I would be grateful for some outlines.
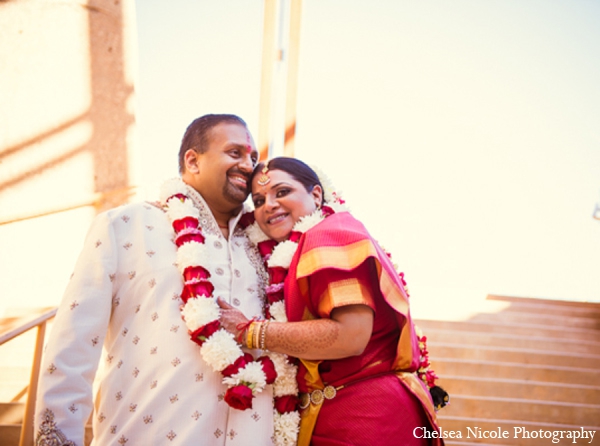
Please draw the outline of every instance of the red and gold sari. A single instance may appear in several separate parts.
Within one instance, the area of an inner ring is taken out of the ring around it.
[[[303,235],[291,264],[285,284],[286,309],[289,322],[329,317],[334,309],[342,306],[359,304],[368,306],[374,310],[374,325],[370,341],[361,355],[337,360],[312,361],[302,360],[299,369],[298,380],[300,392],[306,393],[326,389],[325,395],[336,394],[333,398],[323,398],[320,404],[305,402],[309,406],[302,411],[299,445],[369,445],[378,444],[418,445],[431,444],[423,436],[423,428],[437,429],[435,412],[428,390],[414,373],[419,363],[419,346],[409,310],[408,296],[389,258],[367,232],[364,226],[347,212],[342,212],[330,216]],[[443,444],[441,440],[433,440],[435,444]]]

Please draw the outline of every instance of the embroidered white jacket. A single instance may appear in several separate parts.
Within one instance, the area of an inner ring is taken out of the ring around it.
[[[54,322],[44,356],[36,405],[35,426],[38,444],[49,444],[50,439],[59,439],[64,444],[84,445],[84,427],[93,409],[94,445],[216,445],[271,445],[273,432],[272,386],[268,387],[253,400],[253,408],[245,411],[230,408],[222,399],[227,388],[221,382],[221,374],[213,371],[201,358],[198,346],[191,341],[180,313],[183,280],[176,266],[176,248],[173,230],[164,211],[148,202],[122,206],[99,215],[93,223]],[[228,241],[223,237],[209,209],[197,193],[191,193],[200,210],[201,224],[211,256],[210,264],[204,266],[210,271],[215,296],[219,296],[251,317],[261,315],[265,276],[260,259],[239,227],[232,231]],[[95,398],[91,388],[100,362]],[[235,226],[239,217],[229,224],[232,230]]]

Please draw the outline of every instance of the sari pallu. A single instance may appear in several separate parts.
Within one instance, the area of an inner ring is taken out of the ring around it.
[[[365,430],[372,433],[383,430],[397,422],[437,430],[435,411],[427,388],[414,374],[419,364],[419,350],[417,337],[411,320],[407,294],[389,258],[370,236],[362,224],[345,211],[330,216],[304,234],[299,241],[299,246],[292,260],[285,284],[286,308],[289,322],[329,317],[334,308],[346,305],[361,304],[371,307],[375,314],[373,334],[364,352],[359,356],[329,361],[300,361],[298,383],[301,392],[308,393],[330,386],[340,389],[334,399],[324,399],[323,404],[310,404],[303,410],[299,446],[308,445],[315,429],[315,443],[323,435],[327,438],[323,444],[359,444],[354,436],[345,440],[333,437],[357,434],[348,426],[361,418],[366,423]],[[413,434],[406,442],[397,444],[409,444],[416,441]],[[444,444],[441,440],[434,440],[433,444]],[[331,437],[322,431],[332,431]],[[366,414],[374,414],[370,419]]]

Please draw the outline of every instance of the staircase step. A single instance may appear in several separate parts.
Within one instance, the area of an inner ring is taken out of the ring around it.
[[[553,314],[544,314],[529,312],[515,311],[511,309],[495,313],[478,313],[468,320],[472,322],[510,323],[529,324],[534,324],[572,328],[579,328],[596,330],[600,330],[600,318],[588,313],[580,316],[568,316]]]
[[[25,408],[25,405],[22,403],[6,402],[8,403],[0,403],[0,424],[18,424],[22,422]]]
[[[600,386],[600,372],[596,369],[589,369],[573,367],[536,365],[515,363],[505,363],[490,361],[479,361],[463,359],[434,357],[431,362],[433,370],[442,378],[446,375],[507,379],[516,379],[528,381],[538,381],[560,383],[584,383],[591,386]]]
[[[0,445],[5,446],[19,446],[21,426],[16,424],[0,424]]]
[[[481,332],[511,334],[516,334],[525,337],[534,334],[538,336],[553,338],[560,338],[576,340],[597,340],[600,333],[596,330],[578,328],[550,327],[543,325],[534,324],[498,323],[490,323],[463,321],[450,321],[432,320],[420,319],[417,324],[423,331],[427,335],[429,328],[470,332]]]
[[[451,397],[455,395],[472,395],[484,398],[488,396],[495,397],[513,397],[517,395],[522,398],[533,400],[557,401],[567,403],[596,404],[600,403],[600,387],[596,387],[582,384],[557,383],[509,379],[455,376],[444,376],[439,383],[442,387],[450,393]]]
[[[446,342],[465,346],[472,345],[492,345],[497,347],[514,348],[526,348],[538,350],[555,351],[566,351],[574,353],[591,354],[600,355],[600,342],[592,340],[576,340],[560,338],[553,338],[537,336],[525,336],[507,333],[471,332],[458,331],[450,329],[437,329],[433,322],[424,333],[428,340],[428,344],[433,341]],[[415,322],[420,326],[419,321]]]
[[[486,301],[500,301],[506,303],[511,311],[528,312],[539,314],[553,314],[561,316],[590,317],[600,318],[600,302],[591,302],[565,301],[548,299],[528,298],[515,297],[492,295],[488,295]]]
[[[531,438],[534,432],[539,435],[540,430],[547,436],[546,432],[563,431],[579,432],[586,431],[587,439],[578,439],[576,444],[590,444],[590,431],[594,431],[593,444],[597,443],[600,433],[600,425],[584,426],[580,424],[570,425],[563,423],[531,422],[532,421],[514,420],[484,419],[476,417],[464,417],[448,415],[439,413],[438,420],[442,430],[460,432],[462,439],[449,439],[445,442],[447,446],[454,445],[486,444],[497,446],[501,445],[522,446],[546,446],[553,444],[551,438]],[[501,431],[508,431],[508,439],[475,438],[471,432],[479,433],[484,431],[497,432],[499,428]],[[573,444],[573,440],[564,438],[557,444]],[[530,437],[524,438],[523,430],[527,431]],[[515,428],[522,430],[515,434]]]
[[[593,355],[560,351],[549,352],[525,348],[511,348],[492,346],[467,346],[443,342],[431,342],[427,341],[427,346],[431,358],[441,357],[504,362],[527,364],[551,365],[560,366],[566,364],[572,364],[582,368],[600,369],[600,355]]]
[[[444,410],[448,409],[448,415],[459,416],[472,416],[476,413],[478,418],[485,419],[507,420],[516,419],[525,420],[533,422],[559,423],[575,425],[595,425],[600,419],[600,404],[592,404],[564,403],[554,401],[532,400],[520,398],[487,397],[463,395],[453,395],[450,404]]]

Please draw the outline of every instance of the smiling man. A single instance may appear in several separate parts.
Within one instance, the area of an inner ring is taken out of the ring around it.
[[[179,155],[179,163],[183,181],[193,187],[205,200],[220,227],[224,229],[228,227],[228,221],[239,212],[248,195],[248,179],[258,158],[258,154],[251,136],[244,122],[238,117],[231,115],[210,115],[198,119],[189,126],[183,139]]]
[[[94,444],[245,445],[271,445],[273,432],[272,388],[268,386],[243,404],[252,406],[242,411],[230,388],[223,383],[223,375],[213,365],[219,351],[205,358],[204,343],[212,334],[206,320],[189,327],[194,320],[186,309],[189,301],[206,302],[205,295],[221,298],[250,318],[261,316],[264,289],[261,260],[238,225],[248,193],[246,184],[259,155],[244,121],[235,115],[207,115],[194,120],[186,130],[179,152],[180,179],[167,181],[161,192],[161,202],[128,204],[98,215],[92,225],[57,314],[44,357],[35,414],[37,444],[84,445],[84,427],[92,412]],[[95,398],[91,395],[94,379],[99,385]],[[102,356],[102,367],[97,371]]]

